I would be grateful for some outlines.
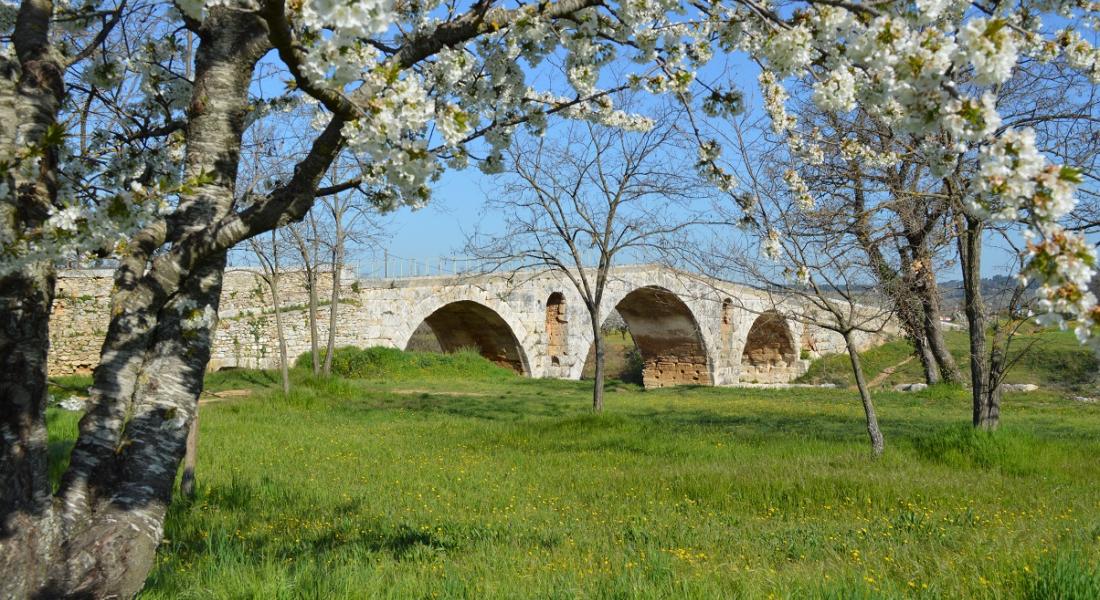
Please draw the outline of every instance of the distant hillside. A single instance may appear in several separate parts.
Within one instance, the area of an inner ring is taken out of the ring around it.
[[[1005,309],[1011,299],[1011,295],[1017,284],[1016,276],[998,275],[996,276],[982,279],[982,294],[988,308],[997,311]],[[938,283],[943,303],[943,313],[945,317],[954,315],[961,316],[964,302],[964,288],[962,280],[952,280]],[[1028,292],[1033,292],[1036,286],[1031,282]]]
[[[1003,310],[1011,299],[1011,295],[1017,283],[1015,276],[1000,275],[982,279],[982,292],[987,306],[995,310]],[[964,294],[963,282],[959,280],[945,281],[938,283],[943,301],[943,312],[946,317],[956,313],[961,313],[963,308]],[[1100,299],[1100,274],[1092,280],[1090,288],[1096,296]],[[1028,288],[1029,294],[1033,294],[1037,286],[1033,281]]]

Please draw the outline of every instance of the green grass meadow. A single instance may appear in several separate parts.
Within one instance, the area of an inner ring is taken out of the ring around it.
[[[1026,324],[1020,333],[1014,337],[1007,351],[1012,364],[1006,383],[1027,383],[1062,389],[1095,389],[1100,363],[1096,353],[1081,345],[1072,331],[1041,330]],[[835,383],[843,385],[855,385],[847,355],[833,355],[814,362],[808,372],[799,379],[807,383]],[[864,367],[870,379],[886,368],[897,365],[912,355],[912,347],[904,340],[895,340],[863,353]],[[970,373],[968,335],[962,331],[947,331],[944,336],[947,347],[956,358],[965,381],[969,381]],[[900,383],[911,383],[924,381],[920,362],[914,358],[898,368],[881,382],[882,387],[891,387]]]
[[[887,447],[883,459],[871,461],[858,398],[850,389],[678,388],[646,391],[633,384],[609,383],[604,415],[590,413],[590,383],[523,379],[466,354],[449,359],[368,349],[344,356],[348,377],[320,381],[295,368],[293,392],[284,399],[271,372],[229,371],[210,375],[209,389],[253,388],[253,395],[202,404],[198,496],[173,502],[164,537],[144,598],[1100,598],[1100,405],[1073,401],[1065,390],[1005,395],[1002,429],[994,434],[972,432],[966,390],[939,386],[915,394],[875,393]],[[50,425],[56,473],[75,432],[76,414],[50,410]]]

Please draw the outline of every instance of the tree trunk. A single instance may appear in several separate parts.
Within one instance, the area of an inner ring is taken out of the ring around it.
[[[316,264],[307,269],[308,301],[309,306],[308,311],[310,330],[311,358],[312,374],[316,376],[320,373],[319,337],[318,328],[318,305],[316,269]]]
[[[929,349],[934,357],[939,372],[944,382],[952,384],[962,384],[962,375],[955,359],[948,349],[943,336],[940,303],[937,284],[935,280],[934,273],[929,266],[932,260],[930,256],[923,256],[922,261],[922,266],[916,276],[918,280],[915,290],[921,304],[921,313],[923,317],[922,327]]]
[[[913,298],[913,287],[911,277],[901,275],[884,256],[878,242],[871,236],[871,226],[865,204],[862,186],[862,176],[858,170],[853,170],[854,186],[855,217],[852,224],[855,237],[869,259],[876,278],[893,304],[906,336],[913,345],[915,355],[921,363],[926,383],[932,385],[940,382],[941,377],[936,358],[931,350],[924,325],[925,318],[922,303]],[[903,271],[908,273],[911,262],[903,249],[899,248]]]
[[[985,388],[985,394],[982,400],[981,416],[982,420],[980,427],[990,430],[996,429],[999,425],[1000,409],[1003,377],[1009,366],[1006,349],[999,335],[995,334],[990,349],[988,372],[988,377]]]
[[[279,289],[279,281],[278,264],[275,262],[273,271],[269,280],[269,285],[272,297],[280,355],[280,370],[283,396],[289,395],[290,390],[290,386],[288,362],[288,353],[285,333],[281,311],[281,305]]]
[[[215,328],[225,260],[223,254],[205,264],[184,281],[177,295],[153,315],[139,297],[121,297],[122,314],[134,315],[152,326],[148,334],[129,340],[123,318],[113,319],[95,378],[91,411],[81,420],[80,433],[59,493],[64,511],[61,526],[64,537],[61,560],[54,572],[51,593],[79,595],[131,597],[141,589],[154,560],[176,475],[195,414]]]
[[[990,390],[989,365],[986,360],[986,311],[981,289],[981,262],[983,225],[981,220],[965,214],[959,223],[958,242],[964,289],[964,308],[968,323],[974,427],[989,430],[996,429],[999,423],[999,390]]]
[[[940,372],[934,355],[929,347],[927,338],[919,328],[912,330],[903,326],[907,332],[907,336],[910,340],[914,347],[914,352],[920,361],[925,381],[928,385],[933,385],[940,382]]]
[[[48,439],[46,426],[48,322],[54,291],[54,275],[50,267],[34,265],[0,279],[0,574],[0,597],[29,597],[46,582],[48,568],[54,557],[57,534],[54,524],[47,460]]]
[[[174,214],[135,235],[116,272],[110,323],[95,373],[89,408],[80,423],[80,432],[56,498],[49,498],[44,429],[21,427],[44,440],[33,451],[42,468],[23,487],[45,485],[45,494],[37,492],[31,512],[4,516],[4,529],[19,532],[0,546],[0,597],[131,597],[139,592],[154,562],[165,516],[196,410],[217,317],[225,259],[224,250],[195,246],[231,208],[253,67],[268,45],[265,25],[248,13],[214,7],[204,25],[189,119],[185,176],[210,175],[183,198]],[[47,316],[49,296],[41,293],[27,294]],[[11,450],[5,445],[4,480],[11,471]],[[44,339],[44,323],[33,334]],[[167,252],[158,252],[166,242],[173,245]],[[4,412],[14,405],[5,398]],[[41,402],[31,397],[22,404]]]
[[[934,360],[943,381],[947,383],[956,384],[962,383],[962,375],[954,356],[950,353],[943,336],[941,321],[938,310],[934,312],[925,312],[926,319],[925,326],[925,336],[927,340],[930,353]]]
[[[310,328],[311,360],[312,374],[316,376],[321,370],[319,349],[318,316],[318,300],[316,286],[316,274],[312,268],[307,271],[308,299],[308,316]]]
[[[197,456],[200,412],[197,408],[185,443],[185,453],[183,463],[183,470],[180,483],[180,493],[185,497],[191,499],[195,497],[196,485],[196,476]]]
[[[873,458],[879,457],[884,452],[884,439],[880,429],[869,389],[863,371],[860,358],[850,332],[843,333],[850,361],[865,413],[868,434],[870,439]]]
[[[591,314],[593,333],[594,337],[593,341],[594,349],[595,366],[593,388],[593,411],[597,413],[602,412],[604,405],[605,352],[604,341],[601,334],[599,316],[598,311]]]
[[[311,215],[310,220],[312,235],[308,246],[302,235],[296,228],[290,228],[290,232],[298,248],[306,274],[306,280],[308,299],[308,317],[310,332],[311,360],[312,373],[315,377],[321,370],[321,364],[319,350],[318,315],[317,274],[318,241],[316,228]]]
[[[59,535],[48,474],[48,439],[46,426],[48,329],[56,279],[53,265],[47,260],[29,263],[0,277],[0,597],[27,598],[44,588],[57,555]],[[22,0],[9,41],[15,54],[0,54],[0,156],[10,160],[33,145],[41,145],[42,155],[20,159],[37,163],[37,176],[28,180],[15,164],[0,174],[0,182],[9,190],[0,197],[0,239],[17,241],[45,223],[57,197],[57,148],[42,143],[51,127],[55,127],[64,92],[63,67],[59,50],[50,43],[49,34],[54,7],[50,0]]]
[[[339,209],[339,199],[334,199],[335,205],[333,212],[335,224],[335,244],[333,249],[332,272],[332,285],[326,353],[323,368],[323,372],[326,377],[331,375],[332,362],[335,349],[340,292],[341,274],[344,256],[344,236],[342,224],[342,215]]]
[[[214,5],[202,23],[188,123],[184,174],[193,184],[172,214],[133,235],[116,271],[110,321],[91,389],[91,400],[57,496],[37,495],[27,512],[4,515],[0,556],[0,597],[131,598],[140,591],[152,567],[163,532],[163,523],[197,407],[214,335],[228,249],[234,244],[271,229],[286,218],[299,218],[311,205],[316,187],[339,151],[342,119],[334,117],[299,164],[290,183],[275,190],[257,210],[246,209],[232,217],[241,140],[250,106],[248,100],[255,64],[271,48],[266,25],[256,14]],[[0,463],[3,481],[34,482],[49,481],[45,472],[13,473],[19,461]],[[9,416],[11,404],[5,399],[0,417],[4,426],[19,425],[20,432],[37,430],[44,419],[35,416],[29,425]],[[31,449],[34,464],[45,465],[48,447],[37,442]],[[35,5],[31,12],[44,14],[48,24],[49,10]],[[4,436],[4,458],[13,454]],[[20,498],[5,489],[2,498]]]

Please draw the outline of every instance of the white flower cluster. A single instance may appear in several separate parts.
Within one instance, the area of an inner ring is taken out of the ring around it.
[[[842,114],[858,106],[882,125],[912,137],[938,177],[977,153],[978,171],[969,202],[973,210],[989,219],[1027,221],[1034,240],[1029,273],[1045,283],[1043,308],[1091,326],[1094,300],[1083,287],[1095,269],[1095,261],[1077,236],[1064,231],[1058,223],[1075,205],[1074,195],[1079,173],[1047,162],[1035,148],[1032,133],[1025,131],[1000,131],[1002,120],[997,108],[997,87],[1010,79],[1023,53],[1048,61],[1062,53],[1068,64],[1095,79],[1100,75],[1100,54],[1071,28],[1052,35],[1043,28],[1042,14],[1076,15],[1083,22],[1095,22],[1099,8],[1095,3],[1058,2],[997,8],[993,15],[979,15],[960,0],[917,0],[915,12],[902,4],[877,4],[872,12],[852,7],[814,4],[795,11],[788,27],[773,31],[770,23],[738,28],[757,41],[746,45],[767,63],[759,81],[774,131],[785,135],[793,155],[814,163],[814,143],[794,131],[795,121],[786,111],[787,96],[780,83],[781,76],[814,81],[812,98],[818,109]],[[873,165],[891,165],[898,157],[841,141],[841,155]],[[800,195],[796,186],[787,181],[794,196]]]
[[[792,155],[798,158],[809,165],[814,166],[823,164],[825,159],[825,153],[821,141],[819,131],[815,129],[809,137],[804,136],[799,133],[792,131],[787,134],[787,143]]]
[[[378,92],[371,95],[371,114],[345,126],[343,131],[350,149],[366,159],[369,167],[364,174],[371,183],[388,191],[392,202],[405,201],[415,205],[426,200],[428,196],[428,183],[438,176],[441,168],[428,151],[427,142],[422,133],[435,116],[435,103],[429,99],[415,77],[400,78],[390,82],[380,75],[376,75],[362,85],[377,85]],[[449,117],[457,124],[452,126],[451,135],[459,135],[458,115]]]
[[[50,215],[47,221],[47,226],[56,230],[74,233],[78,231],[80,225],[86,218],[85,212],[80,206],[71,206],[59,210],[51,206]]]
[[[1036,148],[1034,131],[1028,128],[1021,130],[1008,130],[995,142],[983,148],[980,155],[980,167],[979,176],[975,182],[976,189],[971,198],[971,209],[1000,221],[1016,220],[1023,205],[1035,196],[1039,177],[1047,166],[1046,161]],[[1072,208],[1072,188],[1059,186],[1059,205],[1067,211]]]
[[[1057,44],[1060,45],[1067,61],[1070,66],[1084,73],[1088,74],[1094,83],[1100,83],[1100,50],[1081,37],[1080,33],[1075,30],[1067,29],[1057,34]]]
[[[778,231],[773,228],[768,230],[768,233],[761,246],[761,250],[766,257],[772,260],[778,260],[782,254],[781,237]]]
[[[301,5],[300,18],[304,26],[318,30],[337,28],[340,34],[353,38],[364,38],[384,32],[392,23],[395,17],[393,0],[305,0]]]
[[[799,25],[781,29],[769,37],[762,49],[762,53],[776,73],[781,76],[785,76],[797,73],[807,67],[813,55],[812,32],[804,25]]]
[[[854,109],[856,105],[855,86],[855,78],[849,66],[840,65],[829,72],[826,78],[814,84],[813,100],[822,109],[828,111],[846,112]]]
[[[1097,256],[1095,248],[1082,236],[1063,231],[1053,231],[1037,242],[1034,233],[1028,236],[1028,267],[1025,271],[1025,276],[1034,276],[1043,282],[1038,289],[1039,322],[1057,324],[1064,327],[1067,321],[1061,316],[1067,314],[1076,316],[1075,332],[1081,341],[1088,339],[1096,326],[1100,325],[1100,309],[1097,305],[1097,299],[1088,287],[1097,267]]]
[[[775,74],[769,71],[762,71],[758,78],[764,98],[764,107],[771,121],[773,130],[777,133],[783,133],[792,129],[796,124],[795,118],[787,113],[786,102],[789,97],[786,91],[779,82]]]
[[[798,172],[793,169],[788,169],[783,176],[792,198],[794,198],[796,206],[801,210],[811,210],[815,207],[815,202],[806,184]]]
[[[993,85],[1004,83],[1011,75],[1017,61],[1019,49],[1016,35],[1008,22],[1002,19],[974,18],[967,22],[958,35],[960,58],[971,63],[974,70],[974,83],[981,85]]]
[[[1076,186],[1081,182],[1081,175],[1076,170],[1051,164],[1036,149],[1034,131],[1009,129],[993,144],[983,148],[980,158],[981,169],[971,203],[972,210],[996,220],[1017,220],[1025,209],[1034,228],[1026,232],[1027,242],[1025,277],[1033,277],[1041,282],[1038,292],[1041,321],[1065,325],[1064,315],[1072,315],[1077,321],[1075,328],[1081,340],[1087,338],[1092,328],[1100,323],[1100,307],[1096,307],[1097,299],[1089,290],[1089,284],[1096,272],[1097,258],[1095,248],[1082,235],[1062,229],[1058,222],[1073,209]]]
[[[843,158],[850,161],[857,160],[868,167],[881,169],[891,167],[897,164],[899,160],[897,153],[893,151],[877,151],[860,142],[856,139],[850,138],[846,138],[840,141],[840,153]]]

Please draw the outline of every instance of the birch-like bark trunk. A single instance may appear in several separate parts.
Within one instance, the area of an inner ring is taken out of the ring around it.
[[[112,302],[112,317],[94,377],[89,410],[81,421],[79,436],[57,496],[50,499],[45,467],[31,471],[37,473],[35,505],[29,511],[5,516],[5,528],[17,536],[4,538],[0,558],[5,576],[0,584],[0,595],[16,597],[132,597],[142,588],[161,538],[163,521],[191,427],[216,325],[226,250],[189,247],[230,211],[253,67],[268,47],[266,29],[257,17],[216,8],[202,27],[189,120],[185,173],[189,178],[210,177],[183,198],[175,214],[135,235],[130,253],[120,259]],[[48,319],[48,297],[24,292],[26,298],[37,298]],[[46,454],[40,446],[31,454],[44,460]],[[168,252],[153,254],[168,242]],[[35,335],[45,334],[44,324],[37,328]]]
[[[46,426],[48,327],[56,280],[53,264],[48,261],[30,262],[0,277],[0,575],[0,597],[27,597],[45,587],[56,555],[59,534],[48,474],[48,442]],[[11,37],[14,55],[0,54],[0,158],[11,161],[13,166],[0,174],[0,181],[9,191],[0,198],[0,239],[17,240],[45,223],[56,198],[57,149],[44,143],[50,129],[55,127],[64,92],[62,56],[50,44],[49,35],[54,6],[50,0],[22,0]],[[37,163],[37,174],[27,177],[20,167],[25,161]],[[39,146],[41,154],[26,157],[24,153],[33,146]]]

